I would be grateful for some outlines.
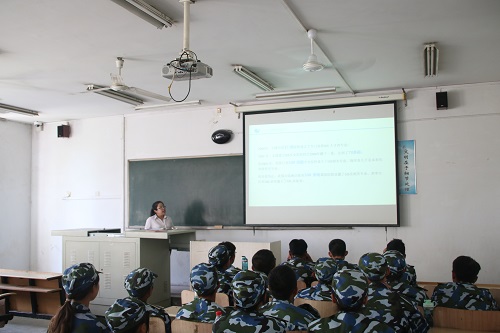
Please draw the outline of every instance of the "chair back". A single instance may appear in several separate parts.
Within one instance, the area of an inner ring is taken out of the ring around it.
[[[156,317],[150,317],[149,322],[149,333],[166,333],[165,323],[162,318]]]
[[[211,333],[213,324],[209,323],[204,323],[184,320],[176,319],[171,322],[171,329],[172,333]]]
[[[300,298],[296,298],[294,301],[294,306],[298,306],[302,304],[309,304],[318,311],[321,317],[322,318],[329,317],[337,313],[338,311],[338,306],[334,303],[331,301],[324,301],[312,300]]]
[[[181,302],[183,305],[193,301],[195,297],[195,292],[190,290],[185,290],[181,291]],[[226,307],[229,306],[229,298],[227,294],[223,293],[216,293],[215,303],[222,307]]]
[[[500,311],[490,311],[468,310],[440,307],[436,307],[433,312],[433,319],[434,327],[450,328],[462,330],[496,332],[500,332]]]

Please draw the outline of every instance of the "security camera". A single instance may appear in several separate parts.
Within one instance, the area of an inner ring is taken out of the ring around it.
[[[35,129],[38,131],[42,131],[43,129],[43,123],[39,121],[35,121],[34,124]]]

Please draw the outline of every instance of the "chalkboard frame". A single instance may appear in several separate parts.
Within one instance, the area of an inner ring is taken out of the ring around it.
[[[179,228],[200,229],[244,227],[244,159],[242,154],[221,155],[176,157],[162,159],[134,160],[128,160],[128,228],[133,229],[143,228],[146,220],[149,216],[152,203],[158,200],[165,202],[167,210],[167,215],[172,217],[174,225]]]

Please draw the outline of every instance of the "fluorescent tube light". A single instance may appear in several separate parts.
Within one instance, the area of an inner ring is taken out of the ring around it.
[[[161,29],[164,27],[171,27],[174,21],[166,15],[154,7],[150,5],[142,0],[110,0],[121,6],[130,12],[136,15],[145,20],[159,29]]]
[[[425,77],[433,77],[437,76],[438,72],[439,51],[436,46],[435,43],[426,43],[424,49],[424,71]]]
[[[164,104],[150,105],[139,106],[135,107],[136,112],[137,111],[144,110],[160,109],[167,108],[171,108],[187,106],[193,106],[200,105],[202,101],[198,100],[183,102],[173,103]]]
[[[234,72],[247,80],[261,89],[265,91],[270,91],[274,90],[274,87],[269,83],[261,78],[251,71],[240,65],[235,65],[233,71],[234,69]]]
[[[87,84],[87,91],[104,96],[111,98],[130,104],[135,105],[135,106],[143,104],[144,102],[143,100],[134,96],[121,92],[110,89],[106,90],[97,90],[99,89],[106,88],[106,87],[93,84],[89,84],[88,86]]]
[[[289,98],[293,98],[306,97],[322,95],[327,95],[336,93],[336,87],[329,87],[327,88],[321,88],[313,89],[299,90],[283,91],[266,93],[256,94],[254,98],[261,99],[266,99]]]
[[[32,110],[19,107],[5,104],[0,103],[0,112],[4,112],[1,110],[4,110],[8,112],[12,112],[30,116],[38,116],[38,112]]]

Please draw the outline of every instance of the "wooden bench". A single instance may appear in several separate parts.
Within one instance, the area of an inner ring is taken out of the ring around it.
[[[433,312],[433,319],[434,327],[452,328],[455,329],[477,331],[500,332],[500,311],[484,311],[468,310],[456,309],[440,307],[436,307]]]
[[[39,318],[51,318],[58,310],[65,300],[65,293],[62,287],[62,275],[58,273],[39,272],[22,270],[0,269],[0,293],[9,292],[13,292],[16,294],[9,297],[6,301],[6,309],[7,313],[20,316]]]

